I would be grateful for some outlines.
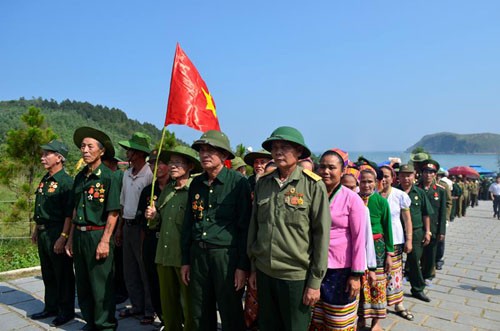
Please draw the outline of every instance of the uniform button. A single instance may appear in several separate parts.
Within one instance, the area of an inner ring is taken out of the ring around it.
[[[210,190],[209,193],[213,193],[213,190]]]
[[[210,218],[207,217],[207,221],[210,221]]]
[[[173,218],[170,217],[167,219],[171,220]]]
[[[166,232],[166,236],[167,235],[170,233]]]
[[[209,204],[209,208],[212,208],[212,206],[213,205]]]
[[[84,203],[83,205],[82,203],[82,207],[85,207]]]
[[[205,232],[202,234],[205,236],[208,234]]]
[[[82,220],[82,217],[79,217],[80,220]]]
[[[167,245],[165,245],[164,248],[167,248]]]

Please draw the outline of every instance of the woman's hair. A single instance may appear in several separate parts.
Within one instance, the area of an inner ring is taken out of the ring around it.
[[[322,154],[321,159],[322,159],[327,156],[335,156],[337,157],[339,162],[341,166],[341,170],[344,171],[345,166],[344,161],[341,155],[336,152],[332,150],[327,150]]]

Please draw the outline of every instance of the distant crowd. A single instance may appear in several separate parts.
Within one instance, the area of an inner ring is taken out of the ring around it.
[[[213,130],[207,131],[189,147],[180,145],[169,149],[152,149],[149,135],[138,132],[117,144],[126,150],[127,170],[120,170],[113,143],[106,133],[91,127],[80,127],[74,133],[73,139],[86,166],[73,179],[63,170],[69,148],[57,139],[41,146],[41,162],[47,171],[36,190],[35,223],[32,240],[38,247],[45,290],[45,305],[42,311],[32,315],[32,319],[53,318],[51,326],[60,326],[74,319],[75,285],[85,330],[117,330],[119,317],[140,316],[140,324],[151,325],[158,316],[163,330],[217,330],[219,322],[222,330],[357,330],[368,326],[375,331],[382,330],[380,322],[391,308],[402,318],[411,321],[416,316],[404,306],[403,279],[409,280],[412,296],[425,302],[432,301],[426,288],[444,266],[446,226],[478,205],[478,199],[493,200],[494,217],[500,219],[500,175],[495,181],[471,177],[467,173],[451,176],[425,153],[416,153],[406,165],[396,158],[385,164],[377,164],[362,157],[354,162],[346,151],[339,148],[328,149],[315,163],[302,134],[293,127],[278,127],[262,143],[262,149],[236,158],[225,133]],[[128,299],[130,306],[117,312],[116,305]]]

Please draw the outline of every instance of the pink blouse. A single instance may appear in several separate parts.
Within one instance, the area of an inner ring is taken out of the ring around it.
[[[364,273],[366,266],[365,246],[366,228],[366,208],[361,198],[354,192],[342,186],[335,194],[330,204],[330,212],[332,220],[330,231],[330,242],[328,258],[328,269],[351,268],[351,272]]]

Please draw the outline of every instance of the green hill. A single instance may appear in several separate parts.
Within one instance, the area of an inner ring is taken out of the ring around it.
[[[70,147],[70,160],[76,160],[80,155],[79,151],[74,144],[72,139],[75,129],[82,126],[88,126],[97,128],[107,133],[111,138],[114,144],[117,156],[124,157],[124,150],[116,143],[121,140],[129,139],[134,132],[138,131],[146,133],[150,135],[154,144],[158,143],[161,138],[161,130],[152,124],[147,122],[141,123],[136,120],[129,119],[122,110],[99,105],[93,105],[87,102],[82,102],[66,100],[59,103],[52,99],[48,100],[40,98],[29,100],[22,98],[18,100],[6,101],[0,101],[0,145],[4,142],[7,130],[19,128],[22,124],[20,116],[27,111],[28,107],[33,106],[40,108],[45,117],[46,124]],[[178,143],[185,144],[185,143],[177,139]],[[174,133],[168,133],[172,136],[175,138]]]
[[[465,154],[498,153],[500,153],[500,134],[487,133],[469,134],[458,134],[446,132],[427,135],[422,138],[415,144],[408,148],[405,152],[410,152],[417,147],[421,147],[430,153]]]

